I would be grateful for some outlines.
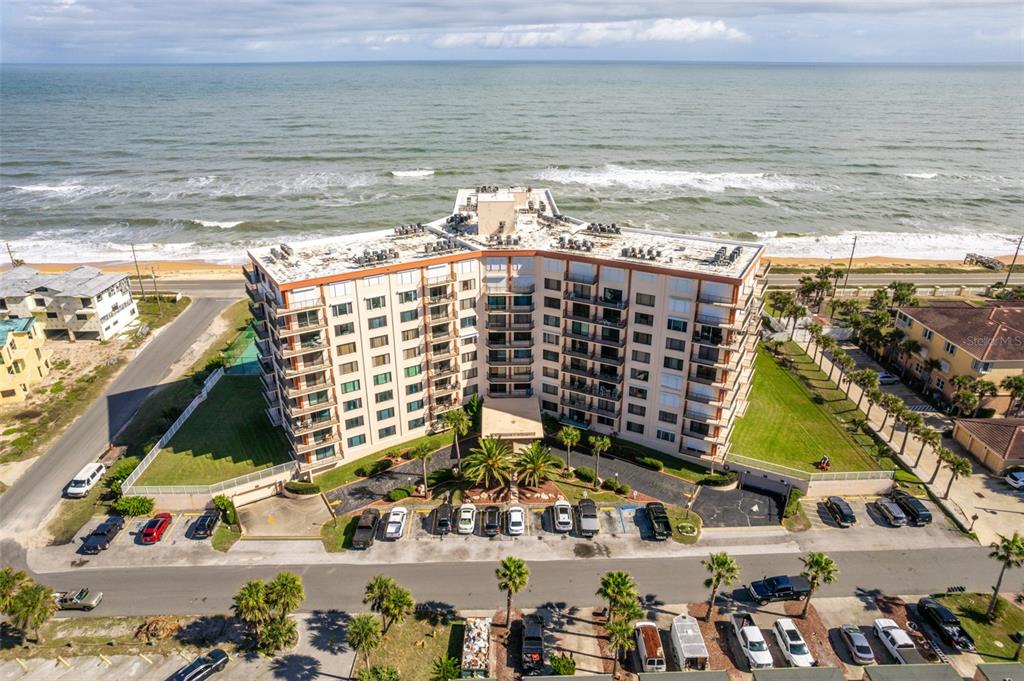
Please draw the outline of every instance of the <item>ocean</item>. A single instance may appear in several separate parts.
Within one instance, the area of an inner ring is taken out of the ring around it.
[[[766,241],[774,256],[844,257],[856,233],[859,255],[960,259],[969,250],[993,255],[1012,253],[1024,225],[1024,70],[1019,66],[838,66],[597,63],[355,63],[345,64],[154,66],[1,66],[0,71],[0,237],[30,263],[125,259],[132,242],[141,258],[239,261],[247,247],[317,238],[434,219],[451,211],[456,188],[484,184],[550,186],[563,213],[635,227]]]

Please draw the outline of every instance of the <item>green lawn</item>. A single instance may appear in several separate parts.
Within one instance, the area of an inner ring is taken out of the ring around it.
[[[784,351],[794,364],[794,369],[787,369],[764,348],[758,350],[749,406],[744,416],[738,419],[733,433],[731,450],[736,454],[809,472],[816,472],[814,465],[824,453],[832,460],[832,471],[853,471],[876,470],[880,467],[871,457],[865,447],[871,446],[869,436],[851,433],[845,423],[859,415],[853,403],[846,399],[844,392],[836,387],[794,343],[784,345]]]
[[[375,461],[384,456],[399,456],[409,450],[417,448],[422,444],[427,444],[434,451],[443,447],[451,446],[452,436],[451,430],[415,438],[373,453],[362,456],[350,462],[326,472],[316,477],[314,481],[326,492],[351,483],[360,478],[354,473],[359,467],[367,468]],[[461,454],[467,453],[464,448]],[[464,443],[459,445],[465,447]]]
[[[431,664],[438,657],[446,654],[458,660],[461,654],[463,632],[462,620],[448,621],[432,621],[411,616],[403,622],[393,625],[383,639],[382,645],[369,655],[371,665],[390,665],[398,670],[403,681],[428,681],[431,677]],[[365,669],[362,655],[358,655],[355,668],[357,672]]]
[[[206,485],[226,480],[289,461],[288,445],[283,432],[273,427],[265,413],[259,378],[250,376],[224,376],[214,387],[205,401],[200,405],[138,481],[138,485]]]
[[[960,617],[963,626],[976,642],[978,653],[988,662],[1012,662],[1017,649],[1017,643],[1010,638],[1010,634],[1024,630],[1024,610],[1002,598],[995,621],[991,623],[985,622],[984,618],[989,602],[989,596],[975,593],[963,593],[943,596],[938,599]]]

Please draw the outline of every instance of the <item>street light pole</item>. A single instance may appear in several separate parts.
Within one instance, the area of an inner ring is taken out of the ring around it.
[[[855,235],[849,258],[848,265],[845,276],[844,283],[844,289],[847,288],[850,271],[852,267],[852,260],[853,260],[857,242],[857,235]],[[835,295],[835,292],[832,294]]]
[[[1023,241],[1024,243],[1024,235],[1023,233],[1020,239],[1019,239],[1015,253],[1011,263],[1008,269],[1006,277],[1004,281],[1004,287],[1008,286],[1010,276],[1013,272],[1021,247]]]

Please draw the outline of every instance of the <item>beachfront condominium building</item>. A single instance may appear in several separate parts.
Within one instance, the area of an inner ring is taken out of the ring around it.
[[[4,405],[23,402],[33,386],[43,380],[50,372],[49,351],[45,348],[43,331],[33,316],[25,318],[0,320],[0,405]]]
[[[288,432],[294,456],[304,470],[316,471],[378,451],[439,428],[442,414],[478,394],[490,405],[518,399],[514,413],[541,412],[584,430],[615,435],[676,456],[710,465],[725,459],[732,425],[747,403],[766,268],[762,245],[620,228],[561,215],[548,189],[483,187],[458,191],[452,214],[431,223],[250,251],[245,276],[259,340],[267,413]]]
[[[983,306],[960,303],[920,307],[900,307],[897,312],[896,327],[904,333],[907,340],[915,340],[921,345],[917,353],[901,354],[899,361],[907,369],[940,400],[949,403],[957,391],[952,379],[957,376],[969,376],[976,379],[990,381],[997,386],[997,396],[985,396],[978,407],[994,409],[1000,415],[1011,406],[1010,392],[1000,385],[1005,378],[1024,374],[1024,306],[1018,302]]]
[[[137,306],[132,298],[128,275],[120,273],[107,274],[91,266],[81,266],[62,273],[44,273],[23,265],[0,274],[0,320],[30,317],[36,317],[43,325],[46,335],[53,337],[66,337],[71,340],[107,340],[119,334],[138,317]]]

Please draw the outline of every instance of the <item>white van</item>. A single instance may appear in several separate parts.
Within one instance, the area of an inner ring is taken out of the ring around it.
[[[99,481],[102,477],[106,469],[103,464],[96,462],[92,462],[84,467],[75,475],[66,488],[66,496],[73,498],[80,498],[86,496],[89,492]]]
[[[643,621],[635,623],[635,634],[637,646],[637,652],[640,662],[642,672],[661,672],[667,669],[660,633],[655,623],[648,621]]]

